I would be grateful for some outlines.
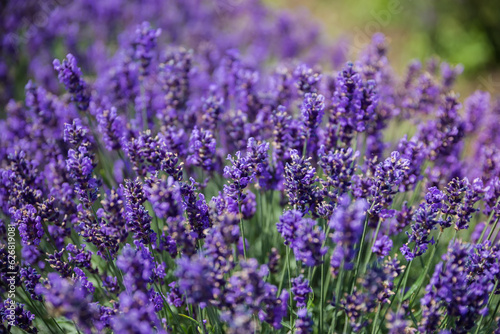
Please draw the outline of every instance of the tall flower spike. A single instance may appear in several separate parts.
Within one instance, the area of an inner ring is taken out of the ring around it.
[[[336,243],[331,259],[331,270],[333,275],[337,276],[340,269],[350,270],[354,267],[352,262],[356,255],[354,247],[361,237],[363,230],[365,216],[368,205],[366,201],[362,199],[356,201],[352,203],[348,195],[344,195],[341,199],[337,207],[334,211],[330,219],[329,225],[334,232],[332,236],[332,241]]]
[[[149,22],[144,22],[136,27],[135,37],[132,43],[133,51],[133,59],[140,63],[141,74],[145,76],[149,75],[149,69],[151,62],[153,58],[153,51],[156,47],[157,39],[161,33],[161,29],[152,29]]]
[[[56,58],[53,62],[54,69],[58,72],[58,77],[60,82],[65,85],[66,88],[71,95],[72,100],[80,111],[86,111],[88,110],[91,97],[88,85],[84,80],[80,69],[77,65],[76,59],[72,54],[68,54],[62,63]]]
[[[307,93],[304,97],[303,103],[301,107],[301,111],[302,117],[304,124],[304,130],[307,138],[311,138],[311,135],[320,124],[322,120],[324,112],[325,106],[325,99],[323,95],[314,93]]]
[[[151,228],[151,223],[152,219],[145,207],[143,205],[146,199],[143,187],[138,177],[135,181],[131,180],[126,180],[124,185],[121,186],[124,196],[126,199],[125,208],[125,212],[127,219],[127,226],[130,231],[134,233],[134,238],[137,240],[141,240],[146,244],[155,243],[156,239],[156,233]]]
[[[311,287],[309,285],[309,281],[302,276],[304,275],[301,275],[296,278],[292,279],[292,288],[291,290],[294,296],[294,299],[297,303],[297,307],[300,308],[306,307],[309,293],[313,292],[312,291]]]
[[[300,96],[303,96],[308,93],[316,93],[318,90],[318,85],[322,78],[322,74],[316,71],[304,64],[300,64],[294,71],[293,74],[295,81],[295,85]]]

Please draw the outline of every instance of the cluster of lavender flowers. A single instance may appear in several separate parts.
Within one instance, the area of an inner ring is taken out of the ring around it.
[[[204,1],[142,2],[127,1],[122,7],[111,3],[67,4],[51,12],[52,22],[30,37],[45,47],[48,40],[61,38],[66,49],[79,48],[76,38],[88,37],[96,45],[47,62],[51,71],[45,71],[43,53],[31,60],[35,80],[26,83],[24,101],[9,100],[0,124],[0,333],[18,328],[30,333],[255,333],[419,333],[500,333],[498,311],[500,304],[500,134],[500,102],[484,92],[475,92],[461,103],[452,86],[461,69],[435,60],[411,63],[404,78],[395,75],[386,57],[387,43],[379,33],[357,58],[327,70],[319,66],[317,32],[306,25],[298,29],[290,15],[281,13],[278,19],[257,1],[208,4]],[[128,25],[118,43],[110,42],[134,10],[151,21]],[[7,227],[16,227],[15,264],[10,263]],[[17,272],[15,300],[8,298],[7,274]],[[266,23],[233,30],[243,18]],[[25,13],[9,10],[9,23]],[[11,22],[6,31],[23,29]],[[85,15],[94,19],[84,23]]]

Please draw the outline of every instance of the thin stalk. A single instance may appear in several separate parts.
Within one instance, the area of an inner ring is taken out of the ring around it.
[[[344,272],[343,268],[344,264],[343,260],[340,267],[339,276],[337,277],[337,281],[335,291],[335,303],[334,312],[331,325],[328,334],[333,333],[335,329],[336,325],[338,307],[340,295],[341,286],[343,278]]]
[[[367,272],[366,271],[366,269],[371,259],[373,253],[372,250],[377,239],[381,225],[382,220],[380,218],[375,232],[375,233],[369,249],[368,250],[368,255],[363,266],[363,270],[361,273]]]
[[[494,294],[496,290],[498,285],[498,281],[497,281],[494,286],[494,287],[489,296],[488,302],[488,304],[490,300],[491,301]],[[482,323],[484,318],[484,315],[482,315],[480,319],[476,329],[475,334],[478,334]],[[496,311],[495,313],[492,314],[496,314]]]
[[[243,250],[245,262],[247,259],[246,247],[245,232],[244,227],[241,210],[241,201],[239,201],[239,209],[240,223],[240,227],[242,235]]]
[[[373,321],[372,332],[370,333],[375,334],[377,332],[376,325],[377,325],[381,310],[382,306],[382,304],[379,304],[378,307],[375,318],[374,323]]]
[[[489,236],[488,234],[487,240],[491,240],[490,239],[496,229],[497,225],[499,221],[498,217],[495,221],[495,222],[493,226],[490,231]],[[495,239],[494,237],[493,240]]]
[[[486,231],[487,227],[488,226],[489,226],[493,218],[494,212],[496,211],[492,210],[492,212],[491,212],[487,222],[485,225],[480,237],[477,243],[479,244],[481,243]],[[500,204],[500,198],[499,198],[496,203],[496,205]],[[493,231],[494,229],[490,230]],[[498,218],[497,221],[498,223]]]
[[[495,315],[496,315],[500,307],[500,298],[495,308],[495,311],[493,312],[491,317],[486,327],[487,329],[495,319]]]
[[[289,297],[290,295],[290,307],[292,307],[292,294],[291,292],[292,288],[291,284],[290,265],[290,259],[289,254],[290,250],[287,246],[286,251],[286,260],[287,258],[286,264],[288,275],[288,279],[290,292]],[[293,330],[293,312],[290,312],[290,326]]]
[[[323,291],[324,293],[324,263],[322,263],[321,266],[321,274],[320,297],[320,310],[319,329],[319,333],[323,333],[323,319],[324,295]]]
[[[286,265],[285,265],[282,270],[282,273],[281,278],[279,283],[278,292],[278,297],[281,293],[283,284],[286,270]],[[286,253],[285,264],[287,264],[289,260],[289,253],[288,246],[284,246],[286,247]]]
[[[357,276],[359,268],[362,252],[368,226],[369,213],[368,213],[373,207],[375,203],[372,203],[370,210],[366,213],[366,217],[364,226],[362,236],[360,243],[360,247],[359,247],[355,270],[354,272],[352,285],[350,290],[350,294],[353,291]]]

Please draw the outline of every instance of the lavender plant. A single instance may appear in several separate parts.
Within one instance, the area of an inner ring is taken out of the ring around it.
[[[410,64],[406,77],[396,77],[388,61],[385,37],[377,33],[358,59],[349,59],[343,67],[323,71],[322,46],[312,25],[297,26],[291,14],[272,11],[254,0],[229,8],[225,2],[194,1],[146,2],[125,1],[119,6],[101,2],[67,4],[50,14],[53,22],[30,36],[44,51],[31,59],[30,67],[35,79],[26,84],[24,101],[9,101],[0,124],[0,331],[38,333],[403,333],[499,333],[500,281],[500,137],[496,130],[500,122],[500,101],[484,92],[475,92],[462,103],[452,87],[462,68],[445,64]],[[68,55],[62,59],[46,59],[56,38]],[[238,26],[244,18],[266,22],[262,25]],[[1,14],[11,19],[23,14],[9,9]],[[79,42],[89,39],[93,46],[83,51]],[[131,12],[150,22],[131,22]],[[418,124],[416,131],[405,131],[405,124]],[[25,50],[23,56],[31,57],[34,50]],[[124,30],[117,40],[116,29]]]

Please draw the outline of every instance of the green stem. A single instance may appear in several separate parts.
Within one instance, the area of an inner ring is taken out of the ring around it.
[[[362,273],[366,272],[366,269],[371,259],[373,253],[372,250],[377,239],[381,225],[382,221],[383,220],[379,219],[375,233],[369,249],[368,250],[368,255],[363,266],[363,270]]]
[[[290,265],[290,259],[289,254],[290,250],[287,246],[286,251],[286,260],[287,258],[286,265],[287,269],[289,286],[290,292],[289,297],[290,295],[290,309],[292,306],[292,294],[291,292],[292,288],[291,284]],[[293,312],[290,312],[290,326],[292,329],[293,331]]]
[[[321,277],[320,282],[321,280],[320,291],[320,309],[319,328],[319,333],[323,333],[323,321],[324,293],[324,263],[322,263],[321,266]]]
[[[500,298],[495,308],[495,310],[492,314],[491,318],[488,323],[486,327],[487,329],[495,319],[495,315],[496,315],[500,307]]]
[[[335,303],[334,312],[331,325],[329,330],[329,334],[334,332],[336,325],[337,316],[340,293],[342,281],[343,280],[344,270],[343,271],[344,262],[342,261],[340,268],[339,275],[337,278],[336,286],[335,291]]]
[[[283,284],[286,270],[286,264],[288,263],[289,259],[289,255],[288,246],[284,246],[286,247],[286,252],[285,265],[282,270],[282,273],[281,278],[279,283],[278,292],[278,297],[281,293]]]
[[[498,217],[495,221],[495,222],[491,230],[490,231],[489,236],[488,234],[487,240],[491,240],[490,239],[496,229],[497,225],[499,221]],[[493,239],[494,241],[494,238]]]
[[[240,227],[242,235],[243,250],[245,262],[247,259],[246,246],[245,233],[242,216],[241,209],[241,201],[239,201],[239,209],[240,223]]]
[[[479,244],[481,243],[484,236],[487,228],[490,224],[493,218],[494,212],[496,211],[492,210],[492,212],[491,212],[487,222],[484,227],[480,237],[478,240],[477,244]],[[500,198],[499,198],[496,203],[496,205],[500,204]],[[494,229],[490,230],[493,231]],[[497,221],[498,223],[498,218]],[[491,232],[490,233],[491,235]]]
[[[355,283],[358,272],[364,244],[365,239],[368,226],[369,212],[373,207],[375,203],[372,203],[371,207],[370,208],[366,213],[366,217],[365,221],[361,240],[357,258],[355,270],[354,272],[352,285],[350,291],[351,295],[354,288]]]
[[[379,304],[378,307],[374,322],[373,324],[372,331],[371,333],[374,334],[377,332],[376,325],[377,325],[380,314],[381,308],[382,308],[382,304]]]

